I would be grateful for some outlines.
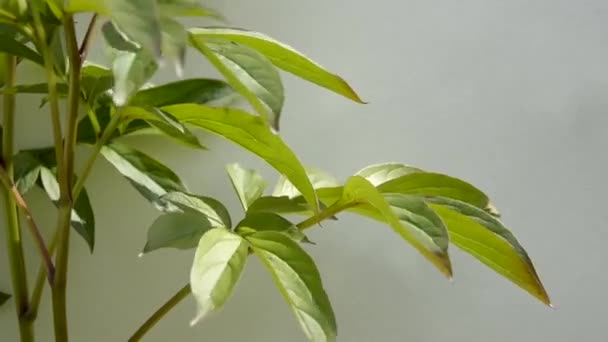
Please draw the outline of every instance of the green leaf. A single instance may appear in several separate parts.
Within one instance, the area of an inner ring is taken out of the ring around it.
[[[262,158],[278,171],[284,175],[302,194],[311,207],[314,213],[318,213],[318,205],[315,192],[305,170],[296,156],[280,137],[272,133],[260,118],[237,109],[215,108],[192,104],[180,104],[161,108],[177,118],[181,122],[190,124],[210,131],[232,141]]]
[[[442,273],[451,278],[452,274],[451,263],[447,250],[445,229],[438,218],[422,203],[416,201],[411,197],[402,197],[396,196],[386,199],[371,183],[361,176],[353,176],[345,184],[342,197],[337,205],[346,208],[357,207],[357,212],[377,213],[380,217],[392,227],[394,231],[413,246],[439,269]]]
[[[201,5],[200,0],[158,0],[158,4],[161,14],[165,16],[176,16],[199,17],[209,17],[221,20],[225,19],[221,14],[214,10]]]
[[[452,243],[525,290],[544,303],[550,305],[550,300],[527,253],[508,229],[495,217],[481,209],[460,201],[449,199],[435,199],[430,200],[431,206],[439,215],[447,225]]]
[[[23,44],[13,37],[5,34],[0,34],[0,53],[6,53],[29,60],[37,64],[42,65],[44,64],[42,57],[38,53],[27,46]]]
[[[126,121],[137,119],[145,120],[150,126],[149,129],[143,127],[129,134],[144,134],[149,133],[150,129],[162,133],[166,136],[175,140],[187,146],[199,149],[206,149],[200,142],[198,138],[186,127],[170,114],[154,107],[138,107],[128,106],[123,111],[123,119]]]
[[[91,252],[93,252],[95,243],[95,225],[94,214],[86,189],[83,189],[76,200],[71,213],[71,225],[76,231],[86,242]],[[59,206],[60,188],[54,171],[44,166],[40,166],[40,177],[43,188],[46,192],[53,204]]]
[[[356,174],[365,178],[371,183],[375,186],[380,185],[390,180],[413,173],[420,172],[424,172],[423,170],[402,164],[396,163],[384,163],[380,164],[376,164],[368,166],[357,172]]]
[[[247,235],[246,238],[250,243],[253,250],[270,272],[281,293],[295,314],[301,326],[309,340],[314,341],[335,342],[337,335],[337,326],[332,308],[322,283],[320,274],[311,257],[293,240],[281,233],[270,231],[266,231]]]
[[[112,88],[114,81],[112,71],[102,66],[90,63],[86,63],[81,70],[81,79],[80,86],[86,101],[91,104],[98,98],[98,96]]]
[[[112,143],[102,148],[101,153],[135,188],[141,194],[158,208],[162,211],[172,209],[167,206],[167,202],[160,200],[162,196],[169,192],[175,191],[184,192],[185,188],[178,176],[170,169],[156,160],[141,152],[122,144]]]
[[[258,114],[276,130],[279,130],[279,121],[284,101],[284,89],[279,73],[269,60],[254,49],[228,41],[219,39],[207,39],[190,34],[190,43],[202,53],[218,70],[235,90],[245,97]]]
[[[319,169],[309,167],[306,170],[308,177],[312,184],[314,189],[337,187],[341,185],[338,180],[328,173]],[[294,198],[301,195],[298,189],[287,179],[283,176],[281,176],[278,181],[273,191],[273,196],[287,196],[291,198]]]
[[[191,249],[196,247],[201,237],[207,231],[213,227],[210,222],[205,216],[192,212],[185,212],[183,213],[169,213],[162,215],[155,220],[149,228],[147,235],[147,241],[143,249],[142,254],[148,253],[161,248]]]
[[[183,74],[183,67],[185,63],[186,54],[186,50],[188,42],[188,33],[182,24],[173,18],[163,17],[161,19],[162,43],[162,50],[163,56],[172,61],[173,61],[177,75],[181,78]]]
[[[9,94],[48,94],[48,83],[36,83],[34,84],[28,84],[16,85],[12,87],[8,88],[4,88],[0,90],[0,93]],[[58,83],[56,89],[59,96],[63,97],[67,96],[68,90],[67,84],[63,83]]]
[[[299,77],[360,103],[364,103],[346,81],[337,75],[330,72],[303,54],[297,51],[293,48],[261,33],[232,28],[226,28],[210,27],[208,28],[194,28],[190,30],[190,34],[200,39],[209,38],[220,38],[250,47],[261,53],[275,65],[280,68]]]
[[[480,208],[486,208],[489,204],[489,199],[485,194],[471,184],[456,178],[437,173],[415,172],[393,179],[378,185],[378,190],[385,193],[399,193],[426,196],[429,197],[442,197],[459,200],[473,205]]]
[[[153,57],[143,51],[137,52],[119,51],[113,60],[112,65],[112,69],[114,77],[113,101],[118,106],[126,105],[131,95],[137,91],[151,78],[158,68],[158,65]]]
[[[223,204],[217,200],[210,197],[194,195],[182,192],[171,192],[161,197],[161,201],[167,201],[173,204],[183,211],[192,211],[204,215],[209,221],[212,227],[223,227],[228,228],[232,227],[232,224],[229,212]]]
[[[14,156],[14,173],[15,183],[20,193],[23,194],[27,193],[29,190],[35,186],[40,173],[41,163],[33,154],[27,151],[22,151]]]
[[[240,200],[242,206],[245,211],[247,211],[250,204],[252,203],[264,194],[267,184],[261,175],[255,169],[247,169],[236,163],[226,165],[226,169],[232,184]]]
[[[131,100],[130,105],[135,106],[146,106],[159,107],[176,104],[189,103],[206,104],[233,96],[234,92],[230,86],[223,81],[212,79],[187,79],[141,90],[134,95]]]
[[[310,213],[310,208],[303,197],[291,198],[287,196],[281,196],[277,197],[273,196],[263,196],[252,202],[247,211],[251,213],[258,212],[290,213],[302,213],[300,214]]]
[[[194,325],[212,311],[222,308],[231,295],[246,263],[248,255],[248,243],[241,237],[223,228],[215,228],[204,234],[199,243],[194,259],[190,274],[191,289],[197,304],[197,313],[190,325]]]
[[[1,292],[0,293],[0,306],[1,306],[9,300],[11,296],[8,294]]]
[[[256,232],[265,231],[273,231],[282,233],[291,238],[295,241],[299,242],[312,243],[301,230],[294,224],[285,218],[275,213],[265,212],[257,212],[255,213],[247,213],[246,217],[238,223],[235,231],[242,236],[245,236]]]

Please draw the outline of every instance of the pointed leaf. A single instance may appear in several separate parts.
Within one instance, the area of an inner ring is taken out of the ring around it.
[[[319,211],[315,192],[305,170],[296,156],[280,137],[272,133],[259,117],[253,116],[241,110],[222,108],[215,108],[192,104],[181,104],[162,108],[181,121],[210,131],[232,141],[262,158],[288,179],[300,191],[315,213]]]
[[[285,218],[275,213],[261,212],[255,213],[247,213],[246,217],[239,222],[235,230],[237,233],[243,236],[253,233],[263,231],[273,231],[282,233],[296,241],[310,243],[310,241],[302,231],[294,224]]]
[[[448,277],[452,276],[451,264],[444,241],[440,242],[441,246],[429,243],[440,234],[441,229],[446,227],[437,226],[441,223],[426,210],[424,204],[417,203],[409,197],[405,199],[397,197],[391,199],[392,203],[400,205],[396,208],[404,209],[395,211],[384,197],[371,183],[361,176],[352,176],[344,186],[344,191],[339,203],[346,208],[355,207],[366,212],[376,212],[392,227],[394,231],[416,248],[419,252],[435,265],[440,271]],[[411,228],[412,223],[417,228]]]
[[[287,196],[262,196],[255,201],[249,206],[248,211],[252,213],[257,212],[286,213],[310,213],[310,208],[303,197],[291,198]]]
[[[403,164],[395,163],[384,163],[382,164],[376,164],[368,166],[357,172],[356,174],[365,178],[371,183],[375,186],[382,184],[390,180],[413,173],[420,172],[425,172],[420,169],[409,166]]]
[[[167,201],[175,205],[180,209],[184,211],[192,211],[204,215],[209,220],[211,227],[220,227],[231,228],[232,226],[230,214],[224,205],[217,200],[210,197],[201,196],[180,192],[171,192],[161,197],[161,201]]]
[[[204,233],[213,227],[210,222],[205,216],[192,212],[186,212],[182,213],[169,213],[159,216],[152,224],[149,228],[147,235],[147,241],[143,249],[142,254],[148,253],[161,248],[190,249],[195,248]]]
[[[1,306],[9,300],[11,296],[8,294],[1,292],[0,293],[0,306]]]
[[[23,194],[27,193],[31,188],[35,186],[39,176],[41,166],[41,162],[32,153],[25,151],[20,151],[14,158],[14,173],[15,183],[20,193]]]
[[[204,55],[226,79],[231,86],[248,100],[251,105],[265,122],[269,122],[274,129],[278,130],[280,116],[284,101],[284,90],[280,75],[270,61],[257,51],[245,46],[221,39],[206,39],[190,34],[190,43]]]
[[[187,79],[142,90],[136,93],[131,100],[130,105],[135,106],[143,106],[160,107],[170,105],[186,103],[191,103],[204,104],[225,99],[229,97],[234,96],[234,92],[230,86],[223,81],[214,79]]]
[[[337,75],[330,72],[304,55],[293,48],[261,33],[232,28],[208,27],[210,28],[194,28],[189,31],[194,36],[200,38],[220,38],[250,47],[261,53],[272,62],[276,66],[299,77],[360,103],[364,103],[346,81]]]
[[[172,18],[166,17],[161,17],[162,45],[162,55],[173,62],[176,70],[176,74],[181,78],[183,74],[183,67],[185,63],[186,54],[186,50],[188,43],[188,33],[182,24],[178,21]]]
[[[9,54],[29,60],[35,63],[40,65],[44,65],[43,59],[38,53],[9,35],[0,34],[0,53],[5,53]]]
[[[441,217],[446,224],[450,234],[451,242],[480,261],[528,292],[546,304],[550,304],[550,300],[527,253],[508,229],[497,219],[490,214],[474,206],[460,201],[448,199],[431,199],[431,206]]]
[[[341,185],[340,184],[337,179],[328,173],[319,169],[309,167],[306,170],[309,179],[315,189],[336,187]],[[273,196],[287,196],[291,198],[294,198],[301,195],[298,189],[287,179],[283,176],[281,176],[278,181],[273,191]]]
[[[112,143],[102,148],[101,153],[123,176],[127,178],[137,191],[161,210],[170,210],[166,201],[162,201],[160,198],[168,192],[177,191],[185,191],[185,188],[178,176],[170,169],[156,160],[141,152],[124,145],[116,143]]]
[[[269,271],[284,298],[292,309],[309,340],[317,342],[336,342],[337,326],[332,308],[322,283],[320,274],[312,258],[293,240],[279,232],[267,231],[252,234],[245,237],[249,241],[254,252],[260,259]]]
[[[48,94],[48,83],[36,83],[34,84],[26,84],[16,85],[12,87],[8,88],[4,88],[0,90],[0,93],[9,94]],[[58,83],[56,89],[59,96],[63,97],[67,96],[68,90],[68,86],[64,83]]]
[[[199,243],[191,270],[190,281],[192,291],[197,303],[197,313],[190,325],[194,325],[211,312],[222,308],[231,295],[245,265],[248,257],[248,243],[241,237],[224,228],[215,228],[204,234]]]
[[[88,103],[92,104],[96,100],[98,96],[112,88],[114,80],[112,71],[104,67],[94,64],[88,63],[83,66],[81,73],[81,80],[80,85],[84,96]]]
[[[266,181],[263,178],[255,169],[247,169],[236,163],[226,165],[226,169],[234,189],[239,197],[242,206],[245,211],[247,211],[250,204],[263,195],[267,185]]]
[[[95,225],[94,214],[86,189],[83,189],[74,203],[74,207],[71,213],[71,225],[76,231],[86,242],[91,252],[93,252],[95,243]],[[57,206],[60,196],[60,188],[54,171],[44,166],[40,166],[40,177],[43,189],[44,189],[52,202]]]
[[[112,65],[112,69],[114,76],[113,102],[119,107],[127,103],[132,94],[139,90],[153,75],[158,68],[158,65],[152,56],[143,51],[137,52],[119,51],[113,60]]]

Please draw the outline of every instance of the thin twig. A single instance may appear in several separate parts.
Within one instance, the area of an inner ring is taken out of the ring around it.
[[[4,167],[0,165],[0,180],[8,191],[12,194],[16,204],[21,208],[24,214],[26,221],[27,222],[36,245],[40,253],[46,268],[47,277],[49,282],[52,286],[54,280],[55,270],[50,253],[46,246],[43,238],[34,220],[31,212],[27,204],[15,184],[11,181],[10,177]]]
[[[89,23],[89,25],[79,49],[79,53],[81,61],[82,63],[86,58],[92,41],[92,37],[98,16],[96,12],[92,17]]]

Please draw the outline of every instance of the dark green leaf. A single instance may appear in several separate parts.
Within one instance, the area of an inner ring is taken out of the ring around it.
[[[160,199],[166,193],[174,191],[183,192],[185,188],[178,176],[170,169],[156,160],[141,152],[124,145],[116,143],[112,143],[102,148],[101,153],[123,176],[127,178],[134,187],[146,198],[161,210],[171,210],[167,206],[167,202]]]
[[[20,151],[14,158],[14,176],[16,185],[20,193],[23,194],[27,193],[33,186],[35,186],[39,176],[41,165],[41,163],[35,155],[27,151]]]
[[[192,35],[200,39],[209,38],[220,38],[250,47],[261,53],[270,60],[273,64],[282,69],[306,80],[360,103],[364,103],[346,81],[340,77],[330,72],[304,55],[293,48],[261,33],[231,28],[208,27],[210,28],[196,28],[189,30]]]
[[[293,240],[279,232],[267,231],[247,235],[246,239],[250,242],[253,250],[270,272],[274,281],[285,299],[295,314],[301,326],[310,341],[336,342],[337,326],[332,308],[322,283],[320,274],[311,257]]]
[[[86,242],[91,252],[93,252],[95,243],[95,222],[94,215],[86,189],[83,189],[76,200],[71,215],[71,225],[76,231]],[[60,188],[54,172],[45,166],[40,166],[40,177],[43,189],[44,189],[52,202],[57,206],[60,195]]]
[[[392,227],[394,231],[413,246],[439,269],[442,273],[451,278],[452,272],[450,260],[444,240],[447,235],[439,236],[441,230],[445,231],[445,227],[441,224],[441,220],[437,220],[436,215],[432,215],[423,203],[416,202],[411,198],[405,198],[393,197],[391,204],[384,197],[371,183],[361,176],[353,176],[345,183],[343,194],[338,205],[348,208],[355,207],[366,212],[376,213]],[[395,205],[400,210],[394,210],[390,204]],[[416,227],[411,227],[413,223]],[[440,240],[436,241],[438,236]]]
[[[284,91],[280,75],[270,61],[257,51],[245,46],[221,39],[207,39],[190,34],[190,43],[201,52],[219,71],[233,88],[246,98],[255,110],[265,122],[269,122],[276,131],[279,127],[279,121],[284,101]]]
[[[135,94],[131,100],[130,105],[135,106],[143,106],[160,107],[170,105],[186,103],[208,104],[208,103],[224,99],[234,95],[234,92],[230,86],[223,81],[212,79],[188,79],[169,83],[163,85],[141,90]]]
[[[248,243],[241,237],[223,228],[214,228],[204,234],[199,243],[190,274],[190,280],[191,288],[197,304],[197,313],[190,325],[194,325],[212,311],[222,308],[232,293],[246,263],[248,255]]]
[[[143,249],[142,254],[148,253],[161,248],[192,249],[196,247],[201,237],[207,231],[213,227],[208,219],[202,215],[191,212],[186,212],[182,213],[167,213],[157,218],[149,228],[147,236],[147,241]]]
[[[1,292],[0,293],[0,306],[1,306],[9,300],[11,296],[8,294]]]
[[[286,213],[310,213],[310,208],[303,197],[291,198],[287,196],[282,196],[278,197],[272,196],[262,196],[252,203],[248,208],[248,212],[263,212]]]
[[[305,170],[296,156],[280,137],[272,133],[260,118],[237,109],[215,108],[192,104],[181,104],[162,108],[181,121],[210,131],[232,141],[262,158],[287,178],[300,191],[315,213],[319,211],[316,195],[313,187],[309,180]]]
[[[226,165],[226,169],[234,189],[239,197],[242,206],[245,211],[247,211],[249,206],[257,199],[262,196],[267,186],[266,182],[260,174],[256,170],[243,168],[242,166],[236,163]]]
[[[244,219],[240,221],[235,230],[239,234],[243,236],[253,233],[263,231],[273,231],[282,233],[293,239],[294,241],[301,242],[311,243],[304,233],[295,225],[285,218],[275,213],[263,212],[259,212],[255,213],[248,213]]]
[[[0,92],[8,94],[48,94],[48,83],[36,83],[34,84],[28,84],[18,85],[8,88],[3,88]],[[64,83],[58,83],[56,89],[59,96],[63,97],[67,96],[68,86]]]
[[[166,136],[175,140],[187,146],[202,149],[206,149],[200,142],[198,138],[186,127],[170,114],[163,111],[157,108],[151,107],[138,107],[128,106],[123,111],[123,119],[126,121],[137,119],[143,120],[150,126],[146,127],[141,127],[128,134],[148,134],[152,129],[152,133],[158,132],[162,133]]]
[[[550,305],[550,300],[527,253],[510,231],[495,217],[481,209],[466,203],[456,200],[435,198],[430,200],[432,208],[438,213],[446,224],[451,238],[451,242],[457,246],[528,292],[546,304]]]
[[[183,211],[194,211],[207,217],[212,227],[220,227],[231,228],[232,224],[229,212],[223,204],[217,200],[209,197],[195,195],[182,192],[171,192],[161,197],[161,201],[167,201],[173,204]]]
[[[9,54],[29,60],[37,64],[42,65],[44,64],[42,58],[38,53],[27,46],[23,44],[13,37],[8,35],[0,34],[0,52],[8,53]]]

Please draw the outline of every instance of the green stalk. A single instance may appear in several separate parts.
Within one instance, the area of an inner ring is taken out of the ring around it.
[[[144,322],[132,336],[128,341],[131,342],[136,342],[141,340],[146,333],[150,330],[167,314],[184,299],[191,294],[191,289],[190,284],[187,284],[176,293]],[[340,212],[356,205],[352,203],[344,203],[338,201],[315,216],[313,216],[295,225],[301,230],[307,229],[314,226],[322,221],[333,217]]]
[[[72,182],[74,171],[74,159],[77,131],[77,122],[80,98],[80,74],[81,64],[78,44],[76,40],[75,25],[72,15],[66,15],[64,23],[70,65],[66,138],[64,146],[64,160],[58,160],[58,165],[64,163],[63,174],[60,178],[61,192],[59,203],[59,214],[57,230],[58,238],[56,261],[56,276],[52,290],[55,337],[57,341],[68,342],[67,312],[66,297],[70,234],[70,219],[74,201],[72,197]]]
[[[8,188],[3,191],[6,211],[7,249],[9,256],[10,269],[15,301],[16,310],[19,326],[21,341],[34,341],[33,322],[26,319],[25,315],[29,309],[27,277],[23,253],[22,240],[17,208],[17,205]],[[7,92],[4,96],[3,111],[3,138],[2,161],[9,176],[12,180],[13,174],[13,159],[15,95]],[[6,88],[14,86],[16,75],[16,57],[8,54],[6,62]]]

